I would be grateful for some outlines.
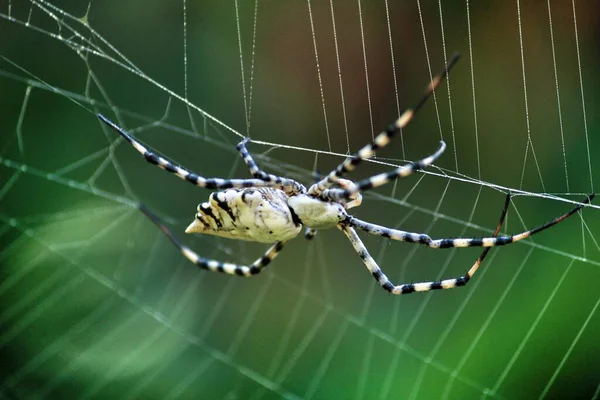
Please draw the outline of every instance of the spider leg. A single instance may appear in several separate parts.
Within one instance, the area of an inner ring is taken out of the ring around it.
[[[326,189],[320,196],[323,200],[340,202],[342,200],[351,198],[362,191],[369,190],[386,184],[395,179],[406,177],[419,170],[426,168],[438,159],[442,155],[446,148],[445,142],[441,141],[438,150],[433,154],[423,159],[405,164],[391,171],[379,174],[357,182],[353,183],[352,187],[346,187],[330,189]]]
[[[457,284],[461,279],[466,284],[470,280],[481,265],[492,247],[486,247],[472,266],[467,272],[466,274],[456,280]],[[506,197],[504,206],[498,223],[491,237],[497,237],[504,222],[507,214],[510,203],[511,198],[511,194],[509,192]],[[454,287],[460,286],[458,284]]]
[[[396,121],[388,126],[385,130],[378,134],[372,143],[368,144],[351,156],[347,158],[325,177],[314,184],[309,188],[308,193],[314,195],[319,195],[326,189],[330,187],[342,177],[346,174],[354,170],[363,160],[368,159],[374,155],[376,151],[386,146],[396,134],[410,123],[414,115],[426,102],[445,78],[447,74],[457,61],[460,55],[455,54],[444,68],[444,70],[434,77],[427,87],[425,93],[421,99],[411,108],[404,110]]]
[[[311,228],[306,228],[304,233],[305,239],[310,240],[311,240],[317,235],[318,231],[317,229]]]
[[[193,172],[183,167],[177,165],[172,161],[158,154],[151,148],[143,145],[128,133],[108,119],[102,115],[98,114],[99,119],[126,139],[141,154],[145,157],[146,161],[157,166],[162,169],[174,174],[180,178],[191,183],[196,186],[211,189],[247,188],[250,187],[269,187],[280,188],[284,190],[292,190],[292,188],[285,186],[286,182],[279,184],[268,182],[258,179],[233,179],[207,178],[200,176]]]
[[[340,178],[337,182],[341,189],[336,190],[341,191],[348,194],[348,195],[341,198],[337,201],[343,204],[345,209],[348,210],[352,208],[360,206],[362,203],[362,195],[356,183],[350,180]],[[322,193],[321,198],[327,201],[327,195],[328,189]],[[347,202],[341,200],[352,200]]]
[[[344,233],[350,241],[357,253],[373,276],[384,290],[396,295],[434,290],[445,289],[450,289],[466,285],[481,265],[491,248],[489,247],[484,250],[466,274],[460,277],[447,279],[439,281],[423,282],[407,284],[394,285],[383,272],[376,262],[371,256],[356,232],[353,228],[347,225],[339,224],[338,226]],[[505,219],[510,201],[510,195],[508,195],[498,224],[493,234],[494,238],[498,233]]]
[[[393,229],[363,221],[351,216],[344,222],[349,226],[357,228],[371,234],[385,237],[390,239],[412,243],[420,243],[436,249],[458,247],[492,247],[505,245],[519,241],[549,228],[561,222],[577,212],[590,202],[596,196],[592,192],[583,202],[566,213],[547,222],[533,229],[509,236],[497,236],[481,238],[455,238],[433,239],[425,234],[415,233]]]
[[[160,229],[189,261],[202,269],[214,272],[219,272],[231,275],[244,276],[248,277],[260,273],[278,254],[284,246],[286,242],[278,242],[272,245],[263,256],[259,258],[249,266],[223,262],[218,261],[201,257],[195,252],[181,243],[181,242],[160,219],[145,206],[140,204],[139,208],[153,223],[157,225]]]
[[[246,138],[235,146],[242,157],[245,163],[249,168],[250,172],[254,178],[267,182],[274,186],[279,186],[294,189],[292,190],[286,191],[287,194],[292,195],[306,192],[306,188],[301,184],[294,180],[270,174],[260,169],[247,149],[246,146],[250,139]]]

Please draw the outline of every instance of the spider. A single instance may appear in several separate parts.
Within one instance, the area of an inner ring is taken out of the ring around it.
[[[568,212],[531,230],[508,236],[498,236],[510,203],[511,193],[507,195],[499,222],[493,235],[485,238],[453,238],[433,239],[426,234],[393,229],[363,221],[349,214],[348,210],[361,204],[363,192],[383,185],[398,178],[406,177],[430,165],[441,156],[447,146],[442,140],[437,151],[429,156],[357,182],[342,178],[363,161],[372,157],[376,151],[385,147],[398,132],[409,124],[416,112],[423,106],[459,58],[456,54],[438,75],[429,83],[423,96],[416,105],[403,111],[397,120],[376,136],[374,140],[346,159],[328,174],[308,188],[295,180],[270,174],[260,169],[246,148],[249,139],[244,139],[236,147],[252,175],[253,179],[233,179],[205,178],[159,155],[152,149],[142,144],[121,128],[99,113],[98,118],[122,136],[149,162],[196,186],[216,190],[209,197],[209,201],[198,205],[194,221],[186,228],[185,233],[203,233],[227,238],[273,244],[264,255],[248,266],[229,263],[203,258],[181,243],[157,216],[142,204],[138,206],[163,232],[189,261],[203,269],[232,275],[251,276],[258,274],[277,256],[287,242],[297,236],[304,226],[306,239],[311,239],[319,229],[336,227],[344,233],[371,274],[383,289],[393,294],[402,294],[460,287],[469,282],[491,248],[516,242],[554,226],[577,212],[595,197],[591,193],[583,202]],[[485,249],[464,276],[438,281],[394,285],[371,256],[358,235],[356,229],[392,240],[420,244],[436,249],[459,247],[484,247]]]

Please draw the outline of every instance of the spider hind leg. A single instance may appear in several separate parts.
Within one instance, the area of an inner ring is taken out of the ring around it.
[[[167,237],[175,246],[190,262],[203,269],[213,272],[218,272],[233,275],[250,277],[263,271],[266,266],[271,263],[282,249],[286,242],[282,241],[277,242],[270,247],[264,255],[260,257],[250,265],[240,265],[232,263],[223,262],[202,257],[181,242],[164,223],[164,222],[144,205],[139,204],[138,207]]]

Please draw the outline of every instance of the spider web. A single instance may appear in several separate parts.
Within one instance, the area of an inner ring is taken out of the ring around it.
[[[421,94],[426,83],[456,49],[464,55],[448,80],[400,137],[352,176],[364,177],[431,153],[443,138],[449,149],[433,169],[366,194],[362,207],[354,210],[361,219],[441,237],[490,235],[508,190],[515,193],[504,232],[515,232],[537,225],[565,211],[593,191],[599,172],[595,154],[598,126],[598,8],[594,1],[532,3],[519,0],[493,5],[412,1],[275,3],[271,2],[162,2],[126,3],[28,0],[0,2],[0,214],[1,261],[0,296],[0,392],[4,398],[301,398],[600,398],[598,282],[600,270],[598,206],[592,206],[548,232],[520,244],[492,250],[482,269],[465,289],[392,298],[376,285],[340,231],[322,231],[310,244],[299,239],[289,244],[266,274],[248,280],[206,273],[193,269],[134,206],[139,200],[155,211],[201,255],[241,263],[252,262],[265,246],[206,237],[183,237],[196,206],[209,194],[151,167],[94,116],[101,112],[153,147],[206,176],[233,177],[248,176],[234,145],[247,134],[253,139],[250,149],[266,170],[308,183],[364,144]],[[478,249],[436,251],[361,235],[373,255],[394,282],[414,282],[462,275],[479,254]]]

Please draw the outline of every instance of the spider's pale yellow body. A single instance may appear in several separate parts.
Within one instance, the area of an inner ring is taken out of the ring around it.
[[[227,238],[265,243],[274,243],[280,241],[287,241],[297,236],[300,232],[303,226],[316,229],[321,229],[334,227],[344,219],[347,215],[343,206],[337,203],[326,202],[303,194],[291,197],[281,190],[272,188],[247,188],[243,189],[230,189],[212,193],[208,201],[199,205],[194,221],[186,228],[186,233],[197,233],[208,234]]]

